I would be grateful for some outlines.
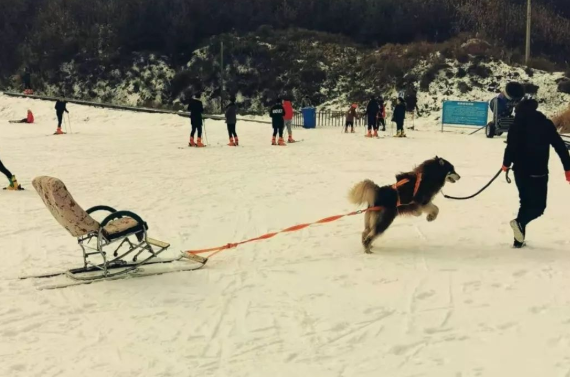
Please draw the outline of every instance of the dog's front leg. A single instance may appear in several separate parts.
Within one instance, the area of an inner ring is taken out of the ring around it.
[[[428,214],[426,218],[428,222],[431,222],[437,219],[439,213],[439,209],[437,206],[430,202],[423,208],[423,212]]]

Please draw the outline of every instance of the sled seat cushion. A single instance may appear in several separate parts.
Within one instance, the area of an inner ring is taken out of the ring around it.
[[[122,217],[122,218],[114,220],[109,223],[103,227],[103,233],[105,237],[110,240],[116,239],[130,234],[142,232],[145,228],[145,223],[140,223],[135,219],[128,217]]]
[[[73,198],[62,181],[56,178],[45,176],[41,176],[35,178],[32,182],[33,186],[54,218],[74,237],[80,237],[92,232],[97,232],[100,227],[99,223],[92,218],[87,212],[82,209]]]

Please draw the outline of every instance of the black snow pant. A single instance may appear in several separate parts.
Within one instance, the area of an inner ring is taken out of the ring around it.
[[[376,116],[372,117],[373,116],[369,116],[368,119],[368,130],[375,129],[373,130],[378,130],[377,121],[377,120]]]
[[[236,132],[236,124],[227,124],[228,133],[230,138],[234,137],[237,138],[238,136]]]
[[[403,131],[404,129],[404,122],[403,120],[397,121],[399,120],[395,121],[397,126],[397,131]]]
[[[4,174],[8,179],[9,181],[12,177],[12,174],[3,164],[1,160],[0,161],[0,172]]]
[[[517,173],[515,170],[515,180],[519,192],[520,202],[520,207],[517,219],[524,231],[526,231],[526,227],[529,223],[543,215],[547,205],[548,179],[548,175],[540,176],[532,176],[522,173]]]
[[[192,125],[191,137],[193,138],[195,136],[196,130],[198,134],[198,138],[202,139],[202,129],[203,125],[200,121],[200,123],[196,122],[193,122]]]
[[[283,136],[284,129],[284,125],[283,124],[281,125],[274,125],[273,128],[273,137],[276,137],[278,133],[281,139]]]
[[[61,128],[62,123],[63,119],[63,112],[57,112],[58,124],[58,128]]]
[[[384,131],[386,130],[386,124],[385,119],[381,117],[381,118],[378,119],[378,128],[379,128],[381,124],[383,128],[383,132]]]

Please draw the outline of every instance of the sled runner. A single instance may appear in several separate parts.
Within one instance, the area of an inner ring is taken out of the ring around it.
[[[142,266],[154,264],[172,263],[182,259],[159,260],[157,257],[171,246],[167,243],[149,238],[147,232],[149,227],[141,217],[131,211],[119,211],[107,206],[97,206],[84,211],[75,201],[62,181],[52,177],[42,176],[34,179],[32,184],[54,217],[77,241],[82,250],[83,256],[83,267],[72,269],[64,272],[24,277],[25,278],[44,278],[65,275],[77,281],[77,283],[55,286],[56,288],[95,281],[116,279],[128,276],[145,276],[153,273],[140,274]],[[194,258],[198,265],[190,265],[186,263],[180,263],[183,267],[159,273],[193,270],[203,267],[207,260]],[[90,216],[95,213],[103,213],[107,216],[100,223]]]

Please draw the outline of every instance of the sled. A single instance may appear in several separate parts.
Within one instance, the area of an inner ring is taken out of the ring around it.
[[[34,179],[32,184],[46,206],[54,217],[77,241],[82,251],[83,266],[62,272],[31,276],[20,278],[47,278],[64,275],[72,279],[77,283],[59,285],[54,288],[105,280],[110,280],[132,276],[136,277],[141,275],[141,267],[148,265],[179,262],[183,257],[167,260],[160,260],[158,256],[170,247],[169,243],[149,238],[147,232],[149,228],[146,222],[138,215],[129,211],[118,211],[111,207],[102,205],[93,207],[85,211],[75,201],[62,181],[52,177],[42,176]],[[192,258],[198,265],[190,266],[187,262],[181,263],[183,267],[168,272],[193,270],[203,267],[206,262],[206,258]],[[91,215],[95,213],[102,213],[107,216],[99,223]],[[142,276],[154,273],[150,272]]]

